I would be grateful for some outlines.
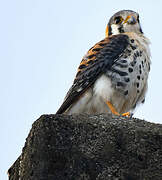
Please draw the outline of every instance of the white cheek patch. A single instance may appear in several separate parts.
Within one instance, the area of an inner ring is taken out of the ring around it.
[[[113,35],[118,34],[119,34],[118,26],[114,24],[112,24],[111,27],[112,33]]]

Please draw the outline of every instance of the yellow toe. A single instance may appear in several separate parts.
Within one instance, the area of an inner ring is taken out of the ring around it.
[[[130,117],[131,116],[130,112],[125,112],[127,113],[123,113],[122,116]]]

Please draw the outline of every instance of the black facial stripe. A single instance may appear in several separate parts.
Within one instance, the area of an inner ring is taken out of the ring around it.
[[[120,33],[124,33],[124,31],[123,26],[119,27],[118,29]]]
[[[138,24],[139,22],[139,16],[138,14],[137,18]]]
[[[140,27],[140,31],[143,35],[143,32],[141,28],[141,25]]]
[[[109,28],[108,36],[109,34],[109,36],[112,35],[112,29],[110,24],[108,26]]]
[[[143,31],[142,31],[139,19],[139,15],[138,14],[137,19],[138,23],[140,27],[140,31],[143,35]]]

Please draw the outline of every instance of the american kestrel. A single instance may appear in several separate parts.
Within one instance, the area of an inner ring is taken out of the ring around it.
[[[63,103],[57,112],[59,114],[66,113],[64,114],[85,113],[89,114],[110,113],[117,115],[129,116],[138,104],[144,103],[147,86],[148,75],[150,70],[150,57],[149,40],[144,35],[140,23],[138,13],[130,10],[122,10],[113,15],[110,19],[106,28],[106,38],[94,45],[83,58],[80,64],[74,81],[65,98]]]

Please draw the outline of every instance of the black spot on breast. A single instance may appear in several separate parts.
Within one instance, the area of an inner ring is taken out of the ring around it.
[[[140,74],[142,74],[141,68],[139,71]]]
[[[136,48],[136,46],[131,46],[134,51]]]
[[[139,66],[140,70],[141,68],[141,63]]]
[[[136,84],[137,88],[139,88],[139,83]]]
[[[118,83],[117,81],[117,86],[125,86],[125,84],[124,83],[119,81]]]
[[[138,74],[137,79],[140,80],[140,76]]]
[[[140,54],[141,57],[143,52],[142,51],[139,52]]]
[[[130,73],[133,72],[133,68],[129,67],[128,70]]]
[[[127,48],[126,53],[130,54],[131,52],[132,51],[128,49]]]
[[[136,63],[136,61],[132,61],[130,64],[133,68]]]
[[[136,52],[137,57],[141,56],[140,55],[139,51]]]
[[[136,53],[135,52],[133,56],[134,62],[138,57]]]
[[[130,78],[126,77],[124,78],[125,82],[129,82],[130,80]]]
[[[130,45],[132,49],[133,50],[134,50],[138,47],[137,46],[130,44]]]
[[[124,93],[124,95],[128,95],[128,91],[127,89]]]
[[[144,67],[144,62],[142,60],[142,67]]]
[[[137,57],[135,52],[133,56],[133,57],[135,61]]]
[[[134,39],[131,39],[131,43],[134,43]]]
[[[150,71],[150,64],[148,64],[148,71]]]
[[[137,50],[134,54],[134,59],[135,59],[140,56],[139,52]]]
[[[137,93],[140,93],[139,89],[138,91],[137,89]]]

